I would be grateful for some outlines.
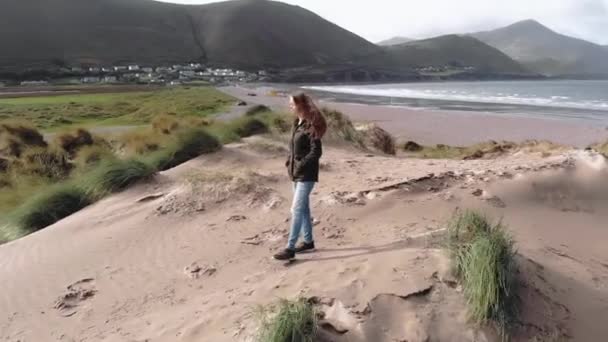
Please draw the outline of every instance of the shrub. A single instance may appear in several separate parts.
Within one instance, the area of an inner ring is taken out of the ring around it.
[[[270,112],[271,110],[270,108],[264,105],[257,105],[247,110],[245,114],[247,116],[253,116],[257,115],[261,113]]]
[[[27,201],[20,207],[16,211],[13,215],[12,220],[22,233],[27,234],[44,228],[78,211],[91,203],[86,193],[81,189],[73,185],[63,184],[51,188]]]
[[[145,163],[137,160],[108,160],[103,162],[89,173],[85,175],[78,181],[92,198],[100,198],[107,194],[120,191],[142,180],[149,178],[154,174],[155,170]]]
[[[17,172],[24,174],[36,175],[52,179],[61,179],[67,177],[72,168],[72,164],[69,161],[68,155],[64,152],[48,148],[35,148],[26,150],[21,157],[21,158],[12,164],[12,168]]]
[[[513,322],[517,307],[515,254],[513,241],[501,223],[492,224],[484,216],[472,211],[457,212],[448,224],[448,244],[454,264],[456,274],[462,282],[465,296],[469,307],[469,314],[475,322],[482,324],[492,321],[503,337],[508,336],[508,329]]]
[[[181,164],[200,155],[217,151],[221,148],[221,143],[214,137],[205,131],[200,129],[190,129],[179,134],[175,142],[171,144],[166,148],[150,155],[146,158],[147,164],[157,170],[163,171]]]
[[[313,342],[316,335],[317,329],[317,321],[315,309],[311,303],[303,299],[293,301],[281,300],[277,308],[260,310],[260,327],[257,341],[262,342]]]

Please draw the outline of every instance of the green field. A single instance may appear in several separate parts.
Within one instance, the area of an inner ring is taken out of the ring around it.
[[[152,118],[160,114],[165,114],[181,116],[204,116],[222,111],[229,105],[233,103],[234,99],[210,87],[191,87],[187,88],[163,89],[141,92],[135,92],[69,95],[0,99],[0,121],[7,120],[15,120],[26,121],[45,131],[62,129],[74,126],[82,127],[128,125],[140,125],[149,123]]]

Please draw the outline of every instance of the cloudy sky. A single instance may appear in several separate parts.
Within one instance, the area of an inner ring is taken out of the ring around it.
[[[427,0],[283,0],[286,2],[304,7],[341,26],[374,42],[398,35],[415,38],[421,38],[450,33],[461,33],[496,28],[520,20],[532,18],[561,33],[593,41],[597,43],[608,44],[608,0]],[[163,0],[169,2],[193,4],[211,3],[218,1],[192,0]]]

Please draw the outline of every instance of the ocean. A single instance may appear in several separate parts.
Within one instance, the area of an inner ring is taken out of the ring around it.
[[[602,80],[551,80],[549,81],[501,81],[410,83],[396,84],[356,85],[304,86],[308,91],[312,91],[315,95],[333,101],[398,106],[422,109],[462,111],[472,111],[500,115],[509,115],[582,121],[602,125],[608,124],[608,81]]]

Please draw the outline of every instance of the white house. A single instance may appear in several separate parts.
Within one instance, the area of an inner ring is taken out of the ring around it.
[[[116,76],[104,76],[102,80],[103,83],[116,83],[118,80]]]
[[[43,81],[39,80],[41,81],[24,81],[20,83],[20,85],[25,86],[34,86],[47,85],[48,83],[47,81]]]
[[[140,69],[142,70],[142,71],[146,73],[153,73],[154,71],[152,67],[144,67]]]
[[[129,65],[128,68],[129,71],[139,71],[140,69],[141,68],[137,65]]]
[[[127,67],[125,66],[114,66],[113,69],[114,67],[114,71],[126,71],[127,69]]]
[[[88,77],[83,77],[81,80],[81,82],[86,84],[99,83],[100,81],[100,77],[94,76],[86,76]]]

